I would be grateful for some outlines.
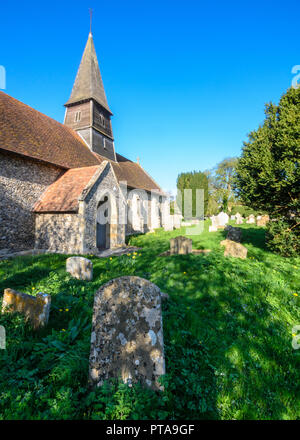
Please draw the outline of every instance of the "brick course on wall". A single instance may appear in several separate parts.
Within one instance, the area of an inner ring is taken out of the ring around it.
[[[35,221],[32,209],[34,205],[48,186],[54,182],[63,170],[57,167],[6,153],[0,151],[0,249],[23,250],[29,249],[34,247],[35,237]]]

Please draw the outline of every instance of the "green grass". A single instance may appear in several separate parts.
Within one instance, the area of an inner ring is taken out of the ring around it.
[[[300,376],[299,371],[300,351],[292,348],[292,327],[300,323],[300,258],[283,258],[266,251],[264,243],[264,229],[251,225],[243,225],[243,243],[248,249],[248,258],[244,260],[223,257],[223,250],[218,243],[224,238],[224,232],[208,233],[208,223],[200,236],[191,236],[196,249],[211,248],[210,255],[194,255],[159,257],[160,253],[168,249],[170,237],[184,234],[184,229],[171,232],[162,231],[131,238],[130,244],[143,248],[134,259],[132,255],[102,259],[91,258],[94,264],[94,281],[88,283],[72,279],[65,271],[65,255],[47,255],[17,258],[0,262],[0,292],[8,287],[32,294],[39,291],[53,295],[49,327],[35,334],[19,315],[0,315],[0,325],[5,326],[7,334],[7,350],[0,350],[0,419],[124,419],[128,418],[185,419],[300,419]],[[92,309],[94,292],[108,280],[123,275],[136,275],[149,279],[170,295],[170,300],[164,303],[164,331],[167,373],[163,380],[165,392],[161,395],[134,385],[131,389],[119,383],[108,384],[94,391],[87,389],[88,364]]]

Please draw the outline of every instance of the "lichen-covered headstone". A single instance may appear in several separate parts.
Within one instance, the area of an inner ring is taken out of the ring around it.
[[[90,385],[101,386],[105,380],[113,378],[120,378],[130,386],[134,383],[139,382],[157,390],[162,388],[158,381],[159,377],[165,373],[165,367],[160,289],[154,284],[144,279],[133,276],[125,276],[110,281],[98,290],[95,295],[92,325],[89,379]]]
[[[25,316],[26,320],[30,320],[32,324],[35,329],[42,327],[46,325],[48,321],[51,303],[51,296],[47,294],[39,293],[35,296],[33,296],[23,293],[15,291],[11,289],[5,289],[3,298],[2,307],[2,313],[13,312],[19,312]]]
[[[170,241],[170,255],[183,254],[187,254],[192,253],[192,240],[186,237],[182,236],[177,236],[179,237],[171,238]]]
[[[93,278],[93,264],[90,260],[83,257],[71,257],[66,260],[66,271],[73,277],[82,280],[87,281],[91,281]]]

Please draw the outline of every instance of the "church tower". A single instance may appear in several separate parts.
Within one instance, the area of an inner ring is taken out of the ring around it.
[[[103,84],[93,40],[92,33],[90,32],[77,74],[70,98],[65,105],[66,109],[64,124],[77,131],[79,135],[83,138],[93,152],[97,153],[111,160],[116,161],[116,156],[114,146],[114,140],[112,131],[111,120],[112,113],[108,105]]]

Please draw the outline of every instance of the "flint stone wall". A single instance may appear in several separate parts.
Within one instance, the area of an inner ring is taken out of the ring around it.
[[[62,172],[60,168],[8,153],[0,152],[0,249],[21,250],[33,249],[35,240],[35,219],[32,210],[34,205],[48,186],[53,183]]]
[[[109,247],[114,248],[125,244],[125,225],[117,224],[120,198],[122,197],[120,189],[111,168],[111,165],[107,165],[84,200],[79,201],[78,212],[70,213],[36,213],[36,234],[35,247],[39,249],[46,249],[52,252],[84,254],[94,253],[98,253],[97,242],[97,211],[100,200],[111,193],[115,195],[116,202],[112,211],[113,222],[110,226],[110,238]],[[120,203],[123,207],[123,198]]]
[[[120,378],[129,385],[136,382],[140,382],[154,389],[162,389],[157,379],[165,373],[165,368],[160,288],[144,279],[132,276],[127,276],[112,280],[103,286],[95,295],[92,328],[89,378],[90,385],[102,385],[104,381],[113,378]]]

